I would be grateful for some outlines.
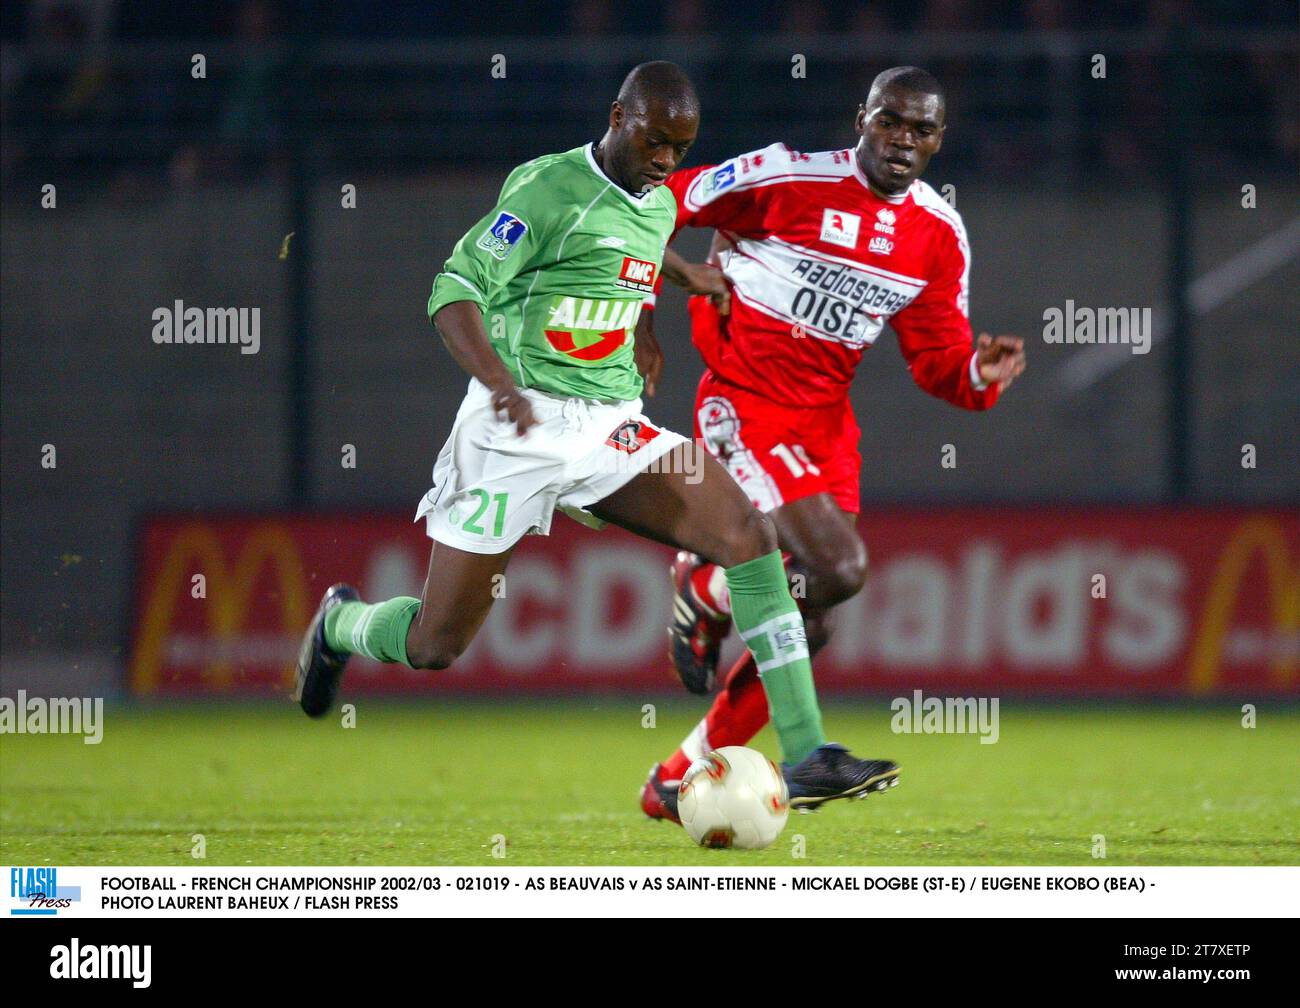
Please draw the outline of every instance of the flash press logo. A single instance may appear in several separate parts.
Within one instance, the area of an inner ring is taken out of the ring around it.
[[[14,867],[10,869],[10,902],[20,904],[10,908],[10,916],[57,916],[59,910],[69,908],[73,902],[80,901],[81,891],[79,886],[58,886],[58,868],[47,867]]]

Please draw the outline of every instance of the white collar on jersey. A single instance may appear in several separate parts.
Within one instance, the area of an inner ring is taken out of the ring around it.
[[[852,164],[855,178],[877,198],[893,204],[901,204],[906,198],[911,189],[911,185],[900,194],[893,196],[882,196],[870,187],[869,181],[863,172],[858,161],[855,148],[848,148],[847,152]]]
[[[600,179],[605,182],[632,205],[638,208],[642,208],[646,205],[642,198],[649,193],[631,194],[608,176],[594,158],[595,142],[590,142],[584,146],[587,164]]]

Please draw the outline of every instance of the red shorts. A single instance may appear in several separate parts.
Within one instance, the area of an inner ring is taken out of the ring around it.
[[[860,431],[848,400],[830,407],[811,408],[782,406],[722,380],[707,369],[697,389],[694,436],[720,461],[760,510],[770,512],[786,503],[817,494],[828,492],[843,511],[859,513]]]

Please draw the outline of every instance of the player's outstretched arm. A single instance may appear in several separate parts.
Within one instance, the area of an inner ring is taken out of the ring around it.
[[[647,396],[654,396],[657,382],[663,369],[664,357],[655,333],[653,319],[656,311],[649,309],[643,309],[637,321],[634,336],[634,359],[635,365],[644,382],[644,391]]]
[[[436,312],[432,320],[452,356],[463,369],[486,386],[491,393],[494,409],[513,423],[521,436],[537,422],[528,401],[521,393],[509,372],[490,345],[479,306],[474,301],[456,301],[446,305]]]
[[[691,264],[670,249],[666,249],[661,274],[663,278],[684,289],[688,294],[708,296],[721,315],[727,315],[730,310],[730,290],[724,275],[717,266],[710,264]],[[635,331],[634,358],[638,371],[644,380],[646,396],[653,396],[664,364],[664,357],[654,330],[654,306],[651,300],[640,314]]]
[[[670,248],[665,250],[663,265],[663,276],[675,285],[685,290],[689,295],[708,295],[721,315],[728,315],[730,308],[730,289],[722,270],[711,264],[691,264]]]

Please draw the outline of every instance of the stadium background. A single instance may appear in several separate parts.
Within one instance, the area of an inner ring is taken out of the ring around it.
[[[523,159],[598,138],[622,74],[640,59],[671,58],[688,68],[700,88],[705,118],[690,164],[717,160],[779,140],[806,151],[851,145],[853,112],[875,71],[907,61],[930,68],[948,88],[950,133],[926,180],[952,189],[973,241],[972,315],[977,328],[1026,336],[1031,370],[991,414],[963,414],[915,389],[888,334],[866,356],[853,394],[863,425],[863,531],[873,558],[872,587],[850,606],[821,672],[828,689],[885,692],[955,688],[1072,696],[1296,695],[1300,586],[1300,341],[1296,3],[1148,2],[670,3],[629,8],[598,3],[174,4],[92,0],[5,4],[3,16],[2,456],[0,685],[51,695],[282,693],[296,635],[324,585],[351,577],[370,598],[419,591],[428,544],[411,517],[466,384],[423,317],[430,281],[453,243],[493,199],[506,170]],[[663,659],[667,551],[612,533],[595,536],[572,527],[521,548],[483,639],[453,672],[438,679],[360,666],[349,688],[400,691],[672,690]],[[1045,344],[1042,312],[1067,304],[1154,308],[1164,338],[1149,352]],[[187,305],[260,308],[261,350],[153,344],[151,312],[180,299]],[[650,415],[685,430],[700,367],[688,342],[683,297],[668,293],[658,319],[669,365]],[[688,232],[678,248],[700,256],[708,235]],[[1108,599],[1088,594],[1097,572],[1109,575]],[[193,573],[207,577],[207,598],[192,598]],[[946,444],[957,447],[956,468],[940,466]]]

